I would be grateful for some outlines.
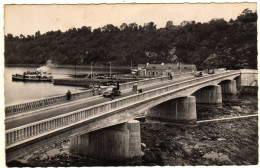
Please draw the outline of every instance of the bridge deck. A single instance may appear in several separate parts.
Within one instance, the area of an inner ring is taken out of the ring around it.
[[[22,116],[16,115],[18,116],[14,116],[10,119],[5,120],[5,126],[6,130],[8,130],[14,128],[34,122],[39,121],[45,119],[63,114],[88,107],[102,103],[110,101],[110,99],[108,98],[104,98],[101,96],[96,96],[91,99],[89,98],[80,100],[56,105],[49,107],[44,108],[33,111],[26,115]],[[148,86],[142,86],[143,91],[145,91],[157,88],[159,86],[166,86],[175,83],[179,81],[183,81],[191,79],[196,77],[188,76],[190,77],[179,78],[181,79],[175,79],[158,83]],[[135,94],[135,92],[129,91],[128,92],[124,92],[120,97],[125,97],[130,95]],[[203,75],[207,77],[208,74]],[[116,100],[119,97],[115,97]]]

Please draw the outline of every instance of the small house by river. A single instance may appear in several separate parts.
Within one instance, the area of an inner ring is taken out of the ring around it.
[[[150,64],[146,63],[148,64],[139,64],[138,67],[136,74],[139,77],[150,77],[167,76],[170,72],[170,74],[183,73],[192,72],[196,71],[196,66],[194,65],[181,63],[176,64],[172,63],[167,64],[161,63],[163,64]]]

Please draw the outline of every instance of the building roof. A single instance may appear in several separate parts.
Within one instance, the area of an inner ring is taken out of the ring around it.
[[[177,69],[177,68],[181,66],[179,64],[140,64],[139,63],[138,68],[149,69],[161,69],[159,70],[166,69],[164,70],[171,69]],[[183,67],[190,68],[193,66],[194,68],[195,66],[196,65],[186,64],[181,64],[182,69]]]

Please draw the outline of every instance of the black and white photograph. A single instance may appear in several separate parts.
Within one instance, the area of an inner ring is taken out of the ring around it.
[[[2,135],[4,152],[1,156],[6,167],[61,167],[168,166],[255,166],[259,165],[258,94],[257,2],[201,3],[127,3],[123,3],[27,4],[3,4],[3,50],[2,54],[3,78],[3,130]]]

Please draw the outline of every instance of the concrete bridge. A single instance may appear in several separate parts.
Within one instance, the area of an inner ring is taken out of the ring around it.
[[[177,124],[184,124],[193,126],[197,125],[196,103],[202,103],[220,106],[222,102],[222,94],[235,94],[237,90],[237,86],[241,86],[245,80],[250,83],[257,80],[257,71],[234,70],[236,71],[225,71],[210,75],[195,78],[190,75],[185,78],[181,78],[173,83],[164,78],[152,79],[154,83],[159,83],[154,87],[146,90],[140,94],[130,94],[112,101],[108,101],[97,103],[87,107],[37,121],[8,128],[5,133],[6,143],[6,151],[7,161],[14,159],[25,153],[28,153],[42,146],[71,138],[70,154],[83,155],[100,158],[111,159],[127,159],[141,156],[140,135],[140,126],[138,121],[133,119],[145,114],[148,119]],[[130,89],[133,83],[122,86],[125,90]],[[21,120],[29,120],[27,116],[23,116]]]

